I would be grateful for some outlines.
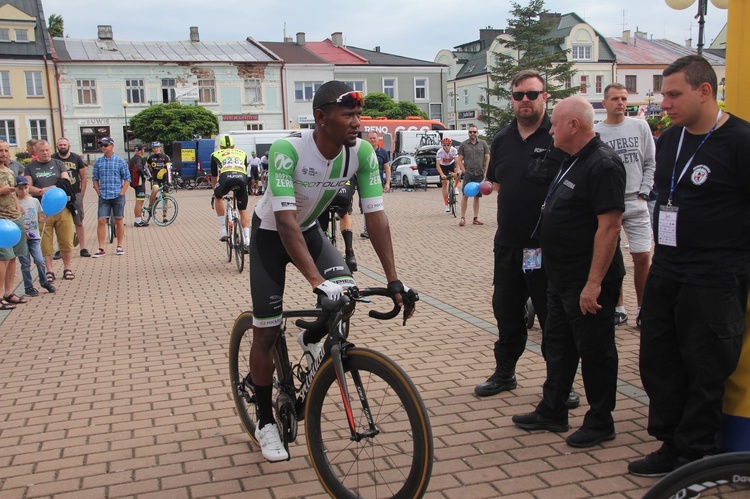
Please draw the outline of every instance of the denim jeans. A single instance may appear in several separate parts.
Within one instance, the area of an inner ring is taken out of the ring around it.
[[[21,267],[25,290],[33,289],[33,279],[31,273],[31,259],[33,259],[37,267],[40,285],[46,285],[48,282],[46,275],[47,270],[41,249],[41,239],[27,239],[28,254],[25,256],[20,256],[18,257]]]

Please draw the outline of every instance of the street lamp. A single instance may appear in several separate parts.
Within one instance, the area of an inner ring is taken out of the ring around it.
[[[717,89],[721,96],[720,102],[724,102],[725,98],[725,78],[722,78],[719,84]]]
[[[130,154],[129,143],[129,139],[128,120],[127,113],[128,101],[122,101],[122,105],[124,112],[125,122],[124,135],[124,139],[128,160],[128,164],[131,158]]]
[[[708,0],[698,0],[698,12],[694,18],[698,20],[699,28],[698,37],[697,52],[699,55],[703,53],[705,16],[707,13]],[[678,10],[686,9],[695,3],[696,0],[664,0],[667,5],[671,8]],[[729,0],[710,0],[717,8],[723,9],[727,9]]]

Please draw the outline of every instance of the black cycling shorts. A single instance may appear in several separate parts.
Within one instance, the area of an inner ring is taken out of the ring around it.
[[[221,174],[217,183],[214,189],[214,197],[220,199],[229,193],[233,188],[237,188],[239,190],[235,194],[237,201],[238,210],[245,210],[248,204],[247,181],[247,177],[245,174],[237,172],[227,172]]]
[[[254,214],[252,220],[251,236],[249,253],[250,285],[255,327],[273,327],[281,324],[286,266],[292,262],[277,231],[260,229],[260,218]],[[354,285],[352,275],[340,252],[332,246],[317,224],[303,232],[303,237],[318,270],[324,278],[347,287]]]
[[[251,166],[249,176],[252,180],[257,182],[260,178],[260,170],[257,168],[252,168]]]

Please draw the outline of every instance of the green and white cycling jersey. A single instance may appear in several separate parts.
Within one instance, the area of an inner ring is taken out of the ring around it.
[[[378,160],[371,144],[358,138],[354,147],[343,147],[341,153],[331,161],[323,157],[314,141],[312,130],[295,133],[286,138],[275,140],[269,152],[268,189],[254,211],[261,220],[260,229],[277,230],[274,211],[295,210],[297,222],[303,230],[315,224],[318,217],[328,206],[340,188],[344,186],[351,176],[356,174],[363,212],[368,213],[383,210],[383,199]]]

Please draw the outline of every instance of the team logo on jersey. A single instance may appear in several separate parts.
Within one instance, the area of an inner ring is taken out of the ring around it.
[[[277,154],[274,159],[274,165],[277,170],[290,170],[293,168],[294,162],[291,158],[288,157],[283,154]]]
[[[711,171],[706,165],[696,165],[693,169],[691,176],[691,180],[695,186],[699,186],[705,183]]]

